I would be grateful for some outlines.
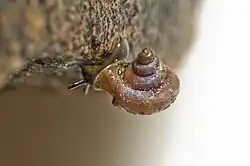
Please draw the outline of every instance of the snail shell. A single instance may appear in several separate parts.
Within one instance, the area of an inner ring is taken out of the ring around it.
[[[175,100],[179,92],[180,81],[178,77],[170,68],[163,64],[159,58],[155,54],[152,49],[145,48],[138,54],[136,59],[131,63],[124,61],[119,61],[109,65],[100,72],[95,79],[93,83],[93,89],[97,91],[104,91],[110,94],[113,98],[112,104],[116,106],[120,107],[131,113],[136,114],[150,114],[161,111],[169,107]]]

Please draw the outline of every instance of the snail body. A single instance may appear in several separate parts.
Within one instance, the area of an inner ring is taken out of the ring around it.
[[[118,37],[112,42],[110,50],[113,50],[111,51],[106,51],[102,53],[98,56],[98,59],[91,59],[90,62],[88,62],[84,61],[82,65],[82,69],[84,73],[85,78],[89,84],[92,84],[95,78],[100,72],[103,69],[110,64],[114,63],[114,62],[127,59],[129,54],[129,47],[128,42],[127,40],[120,37]]]
[[[140,114],[149,115],[153,113],[161,111],[169,107],[175,100],[179,92],[179,88],[180,84],[178,76],[168,67],[164,65],[151,49],[145,48],[139,53],[137,57],[132,63],[124,61],[118,61],[109,65],[102,70],[96,77],[94,81],[92,86],[94,90],[99,91],[103,91],[109,93],[113,98],[112,105],[122,108],[131,113],[136,114]]]
[[[90,86],[92,85],[94,80],[99,73],[107,66],[117,61],[124,60],[128,58],[129,52],[129,45],[127,40],[121,37],[117,37],[119,38],[115,38],[111,45],[109,49],[105,51],[102,50],[102,53],[93,53],[95,54],[99,54],[98,58],[96,58],[80,60],[79,65],[80,68],[82,73],[83,79],[73,83],[68,86],[68,89],[71,90],[81,86],[85,86],[85,94],[87,94]]]

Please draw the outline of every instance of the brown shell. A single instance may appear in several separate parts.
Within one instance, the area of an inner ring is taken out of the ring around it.
[[[180,81],[177,75],[168,67],[161,63],[157,69],[157,71],[165,72],[165,76],[161,81],[161,85],[158,87],[153,87],[149,89],[145,90],[141,90],[135,89],[128,83],[124,76],[127,71],[131,69],[131,63],[122,61],[119,61],[108,66],[103,70],[99,74],[94,81],[93,88],[98,91],[104,91],[110,94],[113,98],[113,105],[120,107],[131,113],[136,114],[140,114],[149,115],[156,112],[162,111],[170,106],[175,100],[179,92]]]

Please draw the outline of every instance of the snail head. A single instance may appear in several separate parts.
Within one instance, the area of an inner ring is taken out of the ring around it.
[[[88,87],[86,88],[85,89],[85,93],[88,93],[89,86],[92,85],[93,82],[96,76],[107,66],[117,61],[124,60],[128,58],[129,54],[129,46],[128,41],[124,38],[117,36],[119,37],[115,37],[105,49],[97,47],[95,52],[91,52],[96,56],[92,56],[89,60],[88,58],[80,59],[78,63],[82,73],[84,79],[78,81],[68,86],[68,89],[71,90],[76,88],[80,86],[86,85]],[[94,40],[92,45],[97,45]]]

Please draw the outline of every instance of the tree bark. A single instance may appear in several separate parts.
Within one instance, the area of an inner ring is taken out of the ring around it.
[[[9,85],[16,86],[20,84],[39,87],[46,86],[60,89],[62,85],[68,84],[74,80],[78,80],[82,77],[75,67],[67,72],[57,66],[67,63],[67,60],[81,57],[79,50],[71,47],[74,42],[66,39],[71,38],[80,38],[83,33],[86,37],[82,44],[87,47],[92,44],[86,38],[92,38],[101,34],[108,32],[106,37],[99,39],[101,43],[107,43],[114,34],[122,35],[126,34],[132,51],[131,54],[137,54],[142,48],[147,47],[153,48],[158,56],[162,58],[166,64],[173,68],[178,68],[182,58],[192,42],[195,20],[195,11],[200,4],[200,0],[122,0],[107,0],[103,1],[89,0],[76,1],[72,0],[35,0],[31,1],[21,0],[12,1],[6,0],[1,0],[0,9],[0,86]],[[50,59],[46,65],[38,64],[31,60],[45,56]],[[94,27],[93,23],[97,24],[98,30],[89,32],[89,29]],[[77,28],[82,33],[71,33],[72,29]],[[33,72],[22,71],[29,65]],[[103,11],[102,18],[98,18],[97,11]],[[135,32],[135,37],[130,37],[132,28]],[[78,16],[82,23],[79,28],[77,20]],[[115,17],[112,19],[110,13],[114,12]],[[111,5],[116,3],[121,4],[114,7]],[[118,11],[124,11],[123,13]]]

